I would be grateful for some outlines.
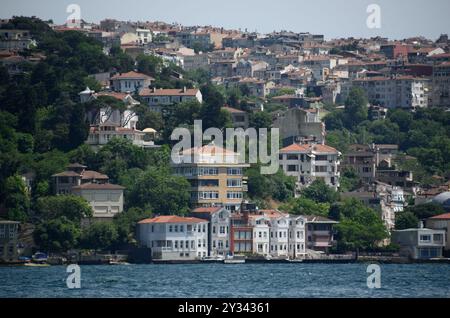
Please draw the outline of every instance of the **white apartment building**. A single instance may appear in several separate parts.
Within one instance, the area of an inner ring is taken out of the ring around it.
[[[200,89],[188,89],[185,87],[182,89],[143,89],[139,94],[145,102],[149,105],[150,109],[155,111],[160,112],[166,107],[179,103],[195,100],[202,104],[203,100],[202,95]]]
[[[410,76],[400,76],[391,78],[385,77],[371,77],[354,80],[352,83],[353,86],[361,87],[365,92],[371,104],[382,106],[388,108],[396,108],[413,109],[427,107],[428,105],[429,85],[429,80],[424,78],[417,78]]]
[[[136,32],[135,32],[138,38],[139,44],[143,44],[144,45],[149,43],[152,42],[152,35],[151,30],[147,29],[136,28]]]
[[[138,233],[139,241],[141,245],[151,249],[151,255],[153,260],[171,261],[182,261],[197,260],[207,256],[208,252],[208,221],[202,219],[190,217],[170,216],[158,216],[153,218],[143,220],[138,223]]]
[[[135,72],[131,70],[130,72],[117,74],[111,78],[112,89],[117,92],[122,92],[124,93],[129,92],[133,93],[136,91],[140,92],[141,90],[146,89],[150,86],[154,78],[144,74]]]
[[[335,149],[326,145],[316,144],[307,144],[303,145],[294,144],[280,150],[280,168],[284,171],[286,175],[296,177],[297,181],[297,191],[307,187],[317,179],[323,179],[327,185],[337,190],[340,185],[339,181],[340,177],[339,166],[341,153]]]
[[[249,224],[252,228],[252,238],[253,236],[252,244],[252,248],[253,254],[259,255],[266,256],[270,255],[270,231],[269,218],[263,215],[253,215],[249,217]]]
[[[305,230],[306,220],[303,216],[297,216],[291,215],[289,221],[289,244],[288,248],[289,252],[289,257],[292,259],[296,259],[300,258],[305,257],[306,253],[306,234]]]
[[[209,241],[208,256],[214,257],[219,256],[225,256],[229,253],[230,249],[230,233],[231,231],[230,226],[231,214],[228,210],[223,207],[201,207],[195,209],[191,212],[191,216],[196,218],[203,219],[209,222],[208,227],[208,235]]]
[[[113,108],[106,104],[103,107],[89,111],[87,115],[87,119],[90,124],[90,130],[86,143],[95,149],[100,148],[105,145],[113,138],[118,138],[130,140],[134,145],[145,148],[150,147],[154,147],[154,141],[149,139],[145,131],[141,131],[137,129],[137,125],[139,118],[133,109],[136,106],[140,104],[129,93],[109,92],[97,92],[90,90],[88,86],[85,90],[79,93],[81,103],[90,102],[96,100],[100,97],[105,96],[112,97],[124,103],[127,108],[123,111]]]

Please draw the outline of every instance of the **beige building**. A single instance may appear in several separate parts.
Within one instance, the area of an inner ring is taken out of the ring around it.
[[[72,188],[72,194],[83,197],[89,203],[93,211],[93,218],[97,220],[110,220],[117,214],[123,212],[123,202],[124,204],[123,193],[124,187],[118,185],[106,183],[102,184],[98,183],[86,183]]]
[[[19,222],[11,221],[0,221],[0,263],[6,262],[12,262],[17,261],[18,255],[17,249],[18,231]]]
[[[244,175],[244,169],[250,165],[239,162],[239,154],[235,153],[214,145],[207,145],[202,147],[189,149],[182,152],[178,158],[180,163],[172,163],[175,174],[186,177],[191,185],[191,201],[195,207],[201,207],[222,206],[231,211],[239,210],[244,197],[244,193],[247,191],[246,178]]]

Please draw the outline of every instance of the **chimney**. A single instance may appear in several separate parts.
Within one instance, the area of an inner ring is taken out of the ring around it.
[[[187,90],[185,85],[183,88],[183,93],[186,93]]]
[[[156,87],[153,87],[153,93],[156,93]]]

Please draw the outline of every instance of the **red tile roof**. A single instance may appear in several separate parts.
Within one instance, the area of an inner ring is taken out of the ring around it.
[[[198,89],[185,89],[187,90],[179,89],[156,89],[155,91],[152,89],[150,89],[146,88],[148,89],[144,89],[138,94],[141,96],[196,96],[199,91]]]
[[[125,188],[119,185],[112,184],[106,183],[102,184],[94,183],[86,183],[79,186],[76,186],[71,189],[76,190],[76,189],[83,190],[124,190]]]
[[[450,220],[450,213],[445,213],[447,214],[443,214],[432,217],[429,219],[438,220]]]
[[[201,207],[193,210],[192,213],[214,213],[218,211],[222,210],[222,207]]]
[[[142,220],[137,224],[145,224],[166,223],[201,223],[208,222],[202,219],[191,217],[185,217],[175,216],[171,215],[173,216],[159,216],[152,218]]]
[[[154,80],[154,78],[149,76],[145,74],[139,73],[133,71],[129,71],[131,72],[117,74],[111,78],[112,80],[119,79],[147,79]]]
[[[325,145],[318,144],[314,145],[305,145],[293,144],[280,150],[280,153],[293,153],[304,152],[325,153],[338,153],[338,152],[335,148]]]

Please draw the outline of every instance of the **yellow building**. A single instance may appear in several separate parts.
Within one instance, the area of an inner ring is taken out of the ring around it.
[[[172,163],[175,174],[186,177],[191,185],[191,200],[194,207],[199,207],[222,206],[231,211],[235,211],[239,209],[244,197],[244,194],[247,190],[246,177],[244,177],[244,169],[250,165],[239,162],[239,154],[235,153],[214,145],[207,145],[202,147],[188,149],[180,153],[179,163]]]

